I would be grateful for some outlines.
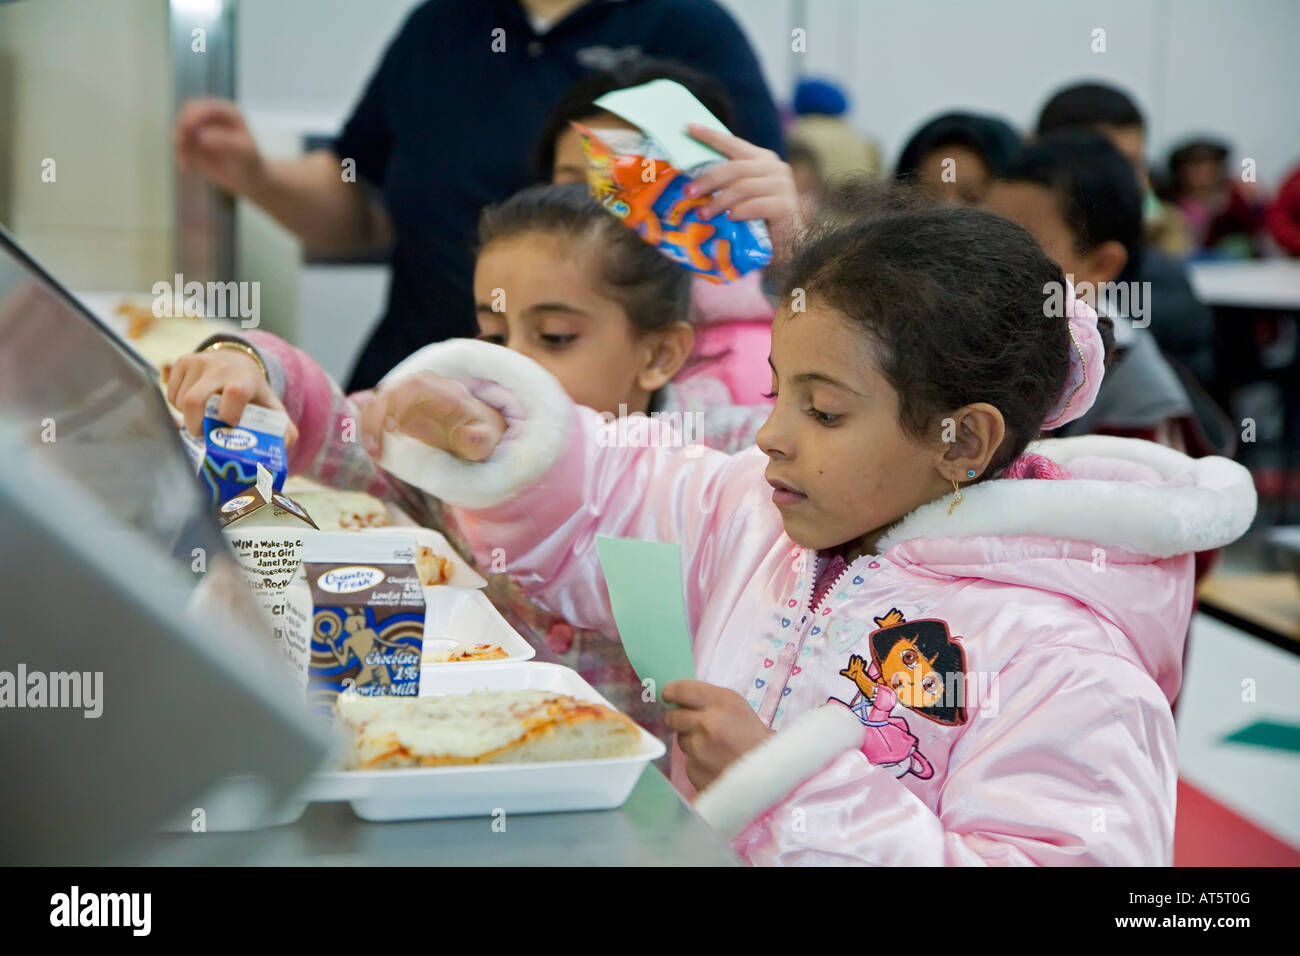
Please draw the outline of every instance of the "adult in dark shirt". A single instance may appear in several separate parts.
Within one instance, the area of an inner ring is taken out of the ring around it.
[[[392,276],[385,313],[354,367],[348,390],[371,387],[399,360],[429,342],[476,334],[470,287],[473,233],[480,210],[530,183],[529,148],[558,99],[583,75],[637,55],[671,58],[713,76],[726,87],[736,107],[736,134],[760,146],[780,151],[779,119],[753,52],[733,19],[712,0],[432,0],[416,8],[393,40],[333,147],[288,162],[262,159],[234,105],[211,100],[188,103],[177,120],[177,152],[183,168],[199,168],[222,187],[253,200],[312,247],[324,251],[370,248],[392,241]]]

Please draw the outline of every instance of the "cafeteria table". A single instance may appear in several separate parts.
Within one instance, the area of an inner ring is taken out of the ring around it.
[[[1199,260],[1188,263],[1189,278],[1199,298],[1211,306],[1262,309],[1288,311],[1300,310],[1300,260],[1271,259],[1270,260],[1218,261]]]
[[[1198,589],[1199,610],[1240,630],[1262,639],[1294,654],[1300,654],[1300,581],[1290,572],[1215,575],[1203,580]]]

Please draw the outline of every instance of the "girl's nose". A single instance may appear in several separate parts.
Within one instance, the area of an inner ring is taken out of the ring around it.
[[[792,457],[793,449],[792,444],[785,436],[784,430],[780,427],[778,410],[774,407],[767,420],[756,433],[756,443],[760,449],[771,458],[784,460]]]

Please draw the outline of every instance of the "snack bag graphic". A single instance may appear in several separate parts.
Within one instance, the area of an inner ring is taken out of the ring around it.
[[[715,283],[733,282],[752,270],[770,264],[773,249],[764,224],[759,220],[737,222],[720,215],[707,221],[700,218],[698,211],[710,197],[687,198],[683,193],[693,176],[676,168],[662,158],[653,141],[638,132],[615,130],[596,132],[578,123],[572,125],[580,133],[588,163],[588,184],[591,194],[644,240],[687,269]],[[707,164],[690,171],[696,176]]]

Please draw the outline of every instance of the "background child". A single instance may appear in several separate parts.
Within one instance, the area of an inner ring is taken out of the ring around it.
[[[1194,250],[1225,258],[1254,258],[1262,255],[1267,201],[1256,185],[1229,174],[1229,147],[1220,141],[1207,139],[1194,139],[1183,143],[1171,151],[1169,159],[1170,199],[1175,202],[1185,218]]]
[[[898,183],[923,187],[953,203],[978,204],[991,179],[999,174],[1021,145],[1021,138],[1011,125],[994,116],[955,112],[939,116],[922,125],[902,148],[895,172]]]
[[[1232,425],[1189,374],[1180,374],[1164,356],[1152,331],[1161,324],[1176,321],[1138,280],[1143,252],[1141,191],[1130,164],[1101,132],[1075,128],[1050,133],[1027,145],[989,190],[984,207],[1007,217],[1027,228],[1080,289],[1087,302],[1113,320],[1117,355],[1092,409],[1060,432],[1064,436],[1093,432],[1145,438],[1197,455],[1234,453]],[[1110,286],[1123,291],[1098,302],[1097,290]],[[1136,328],[1125,309],[1135,309],[1143,323]]]
[[[762,273],[756,269],[735,282],[719,285],[699,277],[692,279],[692,322],[696,329],[696,344],[691,361],[682,372],[682,379],[703,374],[721,380],[729,389],[732,403],[743,405],[765,404],[766,360],[774,308],[762,290]],[[533,151],[538,178],[555,183],[586,183],[587,164],[580,136],[571,125],[574,121],[592,128],[635,129],[629,123],[597,106],[594,101],[605,94],[663,78],[680,83],[729,129],[733,123],[732,103],[724,88],[711,78],[675,62],[637,57],[611,70],[594,73],[577,82],[554,108]],[[797,192],[792,169],[773,153],[733,137],[718,140],[711,131],[701,131],[698,138],[746,164],[739,171],[767,208],[734,210],[739,218],[767,218],[777,250],[787,245],[796,221]],[[733,206],[725,198],[717,213]],[[721,181],[712,188],[724,188],[730,182]],[[730,171],[735,173],[738,165],[730,163]]]
[[[598,534],[679,542],[697,675],[661,689],[677,739],[672,779],[686,794],[705,787],[696,809],[752,863],[988,864],[1170,863],[1172,851],[1177,742],[1168,700],[1176,693],[1192,595],[1191,552],[1237,538],[1253,515],[1254,494],[1246,471],[1225,459],[1194,460],[1146,441],[1090,436],[1025,447],[1044,427],[1055,428],[1087,410],[1101,381],[1102,347],[1093,311],[1069,294],[1063,315],[1045,315],[1044,288],[1065,286],[1062,272],[1023,229],[987,212],[957,207],[875,217],[820,238],[792,263],[787,287],[803,294],[784,301],[772,330],[773,411],[751,451],[693,458],[668,448],[607,447],[597,415],[572,404],[546,372],[516,354],[469,344],[428,346],[409,361],[410,376],[386,387],[365,420],[368,432],[401,432],[460,457],[427,455],[417,444],[385,446],[386,467],[450,501],[476,553],[503,547],[528,590],[573,620],[603,628],[611,616],[593,541]]]
[[[1036,131],[1039,138],[1064,129],[1094,129],[1108,138],[1131,165],[1143,195],[1144,241],[1137,279],[1151,284],[1153,300],[1159,303],[1162,319],[1151,328],[1162,349],[1189,369],[1202,382],[1210,382],[1214,368],[1214,319],[1209,309],[1198,299],[1189,282],[1180,259],[1191,247],[1186,225],[1176,205],[1161,202],[1151,187],[1146,160],[1145,120],[1135,101],[1120,89],[1105,84],[1087,83],[1065,87],[1051,96],[1040,112]]]

